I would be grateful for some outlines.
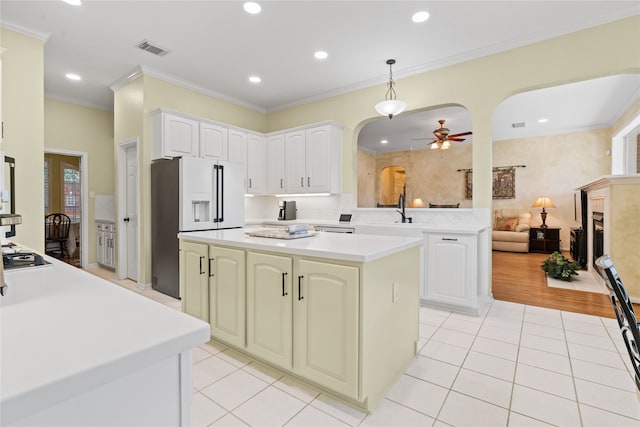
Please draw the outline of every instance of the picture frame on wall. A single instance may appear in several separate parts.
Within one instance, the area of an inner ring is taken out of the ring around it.
[[[515,199],[515,167],[493,167],[492,188],[492,199]],[[473,181],[472,170],[465,170],[465,199],[472,199]]]

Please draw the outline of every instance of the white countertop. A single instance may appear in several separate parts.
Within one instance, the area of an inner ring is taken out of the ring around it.
[[[347,261],[367,262],[393,254],[412,247],[421,246],[424,240],[422,238],[410,237],[387,236],[364,234],[318,233],[311,237],[289,240],[246,236],[244,229],[232,229],[230,230],[217,230],[179,233],[178,237],[182,239],[199,242],[266,251]]]
[[[7,295],[0,297],[1,366],[0,393],[0,412],[3,424],[14,421],[89,390],[199,345],[209,340],[209,325],[199,320],[81,270],[45,256],[52,266],[5,272],[5,280],[9,287]]]

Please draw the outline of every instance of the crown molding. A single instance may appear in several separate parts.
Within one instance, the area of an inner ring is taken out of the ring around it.
[[[34,38],[43,41],[43,43],[46,43],[51,34],[38,32],[4,20],[0,19],[0,27]]]

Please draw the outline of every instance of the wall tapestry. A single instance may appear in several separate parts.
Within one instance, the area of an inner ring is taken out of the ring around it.
[[[515,198],[515,167],[524,167],[522,164],[517,166],[503,167],[493,167],[492,194],[493,199],[511,199]],[[472,169],[465,169],[465,199],[472,199]]]

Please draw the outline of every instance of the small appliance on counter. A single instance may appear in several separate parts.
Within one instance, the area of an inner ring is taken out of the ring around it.
[[[296,220],[296,201],[279,201],[279,205],[278,220]]]
[[[15,253],[7,254],[3,254],[3,265],[5,270],[9,270],[30,267],[41,266],[51,264],[47,261],[45,261],[41,255],[31,252],[17,252]]]

